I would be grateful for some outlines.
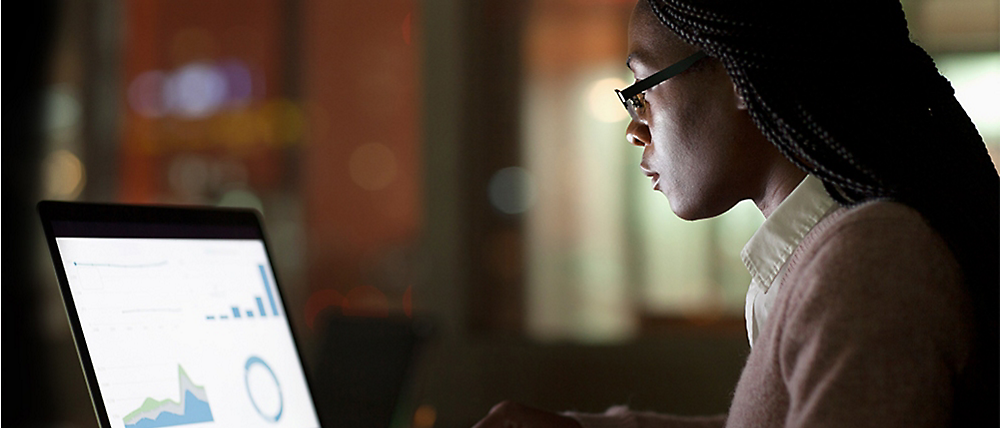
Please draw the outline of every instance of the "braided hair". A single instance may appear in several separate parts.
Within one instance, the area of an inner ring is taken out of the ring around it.
[[[716,0],[648,0],[656,17],[680,37],[721,61],[747,106],[750,117],[766,138],[795,165],[822,180],[830,196],[847,206],[875,199],[891,199],[915,208],[945,240],[962,268],[967,290],[974,303],[977,343],[962,392],[955,400],[956,423],[997,421],[1000,334],[998,330],[1000,281],[1000,178],[973,123],[954,97],[954,90],[925,51],[910,41],[904,14],[898,1],[818,2],[796,0],[748,1]]]

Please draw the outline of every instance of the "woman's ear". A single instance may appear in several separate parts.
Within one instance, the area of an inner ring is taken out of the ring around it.
[[[745,101],[735,83],[733,81],[733,87],[736,103],[737,109],[742,110],[746,110],[747,108]]]

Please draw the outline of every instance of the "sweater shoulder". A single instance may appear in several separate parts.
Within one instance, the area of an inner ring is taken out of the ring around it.
[[[803,241],[790,260],[786,280],[791,286],[785,316],[804,318],[814,322],[818,316],[828,321],[836,319],[843,328],[861,328],[871,331],[873,325],[880,325],[888,335],[914,329],[926,329],[942,333],[942,339],[951,334],[964,335],[971,320],[966,318],[971,309],[971,303],[965,289],[960,266],[943,239],[916,210],[899,203],[887,201],[875,201],[852,207],[841,208],[819,224]],[[796,328],[807,328],[815,323],[796,323]]]
[[[884,274],[892,273],[895,268],[905,271],[914,265],[930,265],[940,270],[955,274],[960,272],[959,266],[942,237],[931,227],[920,213],[907,205],[885,200],[878,200],[851,207],[842,207],[820,222],[806,237],[793,256],[796,265],[820,270],[832,268],[858,270],[873,268]],[[870,263],[872,259],[890,262],[874,266]]]
[[[877,201],[834,211],[810,232],[793,255],[765,335],[767,339],[757,358],[779,376],[787,405],[786,424],[797,426],[922,426],[938,426],[947,424],[955,378],[968,363],[972,341],[971,304],[962,281],[961,270],[945,242],[916,210],[895,202]]]

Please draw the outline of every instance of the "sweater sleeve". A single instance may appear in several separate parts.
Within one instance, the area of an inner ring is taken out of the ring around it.
[[[946,426],[950,424],[955,379],[970,353],[969,303],[965,297],[959,267],[941,238],[913,214],[865,216],[846,221],[827,234],[811,255],[800,261],[794,290],[782,315],[784,328],[777,349],[781,375],[788,390],[789,409],[784,425],[791,427],[917,427]]]
[[[600,414],[591,414],[571,412],[564,413],[565,416],[571,417],[579,422],[582,428],[719,428],[724,427],[726,419],[725,415],[701,417],[689,417],[668,415],[649,412],[634,412],[623,406],[615,406]]]

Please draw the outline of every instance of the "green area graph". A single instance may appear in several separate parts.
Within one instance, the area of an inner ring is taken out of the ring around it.
[[[153,428],[174,426],[202,422],[214,421],[209,404],[205,388],[193,383],[182,367],[178,364],[179,396],[179,402],[172,399],[162,399],[146,398],[142,405],[137,409],[128,414],[123,418],[126,428]]]

